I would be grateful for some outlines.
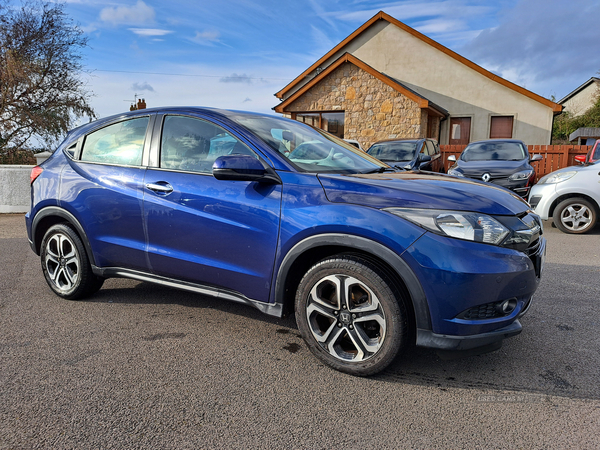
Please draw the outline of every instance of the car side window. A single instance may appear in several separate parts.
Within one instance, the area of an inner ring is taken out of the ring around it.
[[[80,160],[88,162],[95,162],[108,164],[129,165],[141,166],[144,142],[147,128],[149,121],[149,116],[124,121],[104,127],[87,135],[83,144]]]
[[[419,153],[426,155],[428,154],[427,149],[425,142],[424,141],[419,150]]]
[[[238,154],[250,155],[258,159],[258,156],[243,143],[221,127],[204,120],[185,116],[166,116],[164,120],[161,140],[160,167],[166,169],[205,173],[212,173],[212,165],[219,156]]]
[[[434,142],[428,140],[427,142],[426,140],[427,150],[428,154],[433,157],[434,156],[439,153],[439,149]]]

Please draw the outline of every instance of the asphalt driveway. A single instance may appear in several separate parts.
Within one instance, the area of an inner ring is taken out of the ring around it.
[[[358,379],[329,369],[312,356],[300,337],[293,318],[274,319],[249,307],[130,280],[111,279],[87,302],[70,302],[54,296],[43,279],[38,259],[27,244],[23,215],[0,215],[0,448],[128,448],[325,448],[600,448],[600,229],[583,236],[565,235],[547,225],[548,253],[543,281],[529,314],[523,318],[524,333],[505,342],[503,349],[490,354],[448,361],[427,350],[412,349],[381,375]]]

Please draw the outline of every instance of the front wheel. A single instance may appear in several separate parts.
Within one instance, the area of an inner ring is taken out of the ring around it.
[[[588,201],[582,198],[568,198],[557,205],[553,215],[553,221],[557,228],[564,233],[579,234],[585,233],[593,229],[596,223],[597,215],[595,207]]]
[[[400,294],[391,281],[378,266],[360,257],[352,255],[338,255],[321,261],[308,270],[299,285],[296,296],[295,307],[297,325],[311,352],[328,365],[340,371],[359,376],[372,375],[386,368],[407,344],[408,324],[406,309]]]
[[[82,299],[91,295],[100,289],[104,280],[94,275],[82,241],[72,228],[64,224],[59,224],[51,227],[46,233],[42,242],[41,253],[41,265],[46,280],[51,289],[59,296],[71,300]]]

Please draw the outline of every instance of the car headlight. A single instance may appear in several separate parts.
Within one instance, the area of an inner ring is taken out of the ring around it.
[[[483,243],[498,245],[510,234],[510,230],[492,217],[484,214],[469,212],[404,208],[387,208],[385,210],[410,221],[434,233],[451,237]]]
[[[540,179],[537,184],[550,184],[562,182],[567,180],[571,178],[576,175],[577,171],[565,171],[567,172],[552,173],[545,176]]]
[[[533,173],[533,170],[526,170],[518,172],[517,172],[509,176],[509,180],[515,181],[520,180],[525,180],[529,178]]]
[[[460,177],[464,177],[464,174],[461,172],[455,169],[449,169],[447,173],[450,175]]]

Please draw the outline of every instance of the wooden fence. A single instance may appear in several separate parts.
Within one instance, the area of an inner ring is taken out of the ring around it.
[[[528,149],[531,155],[540,154],[544,157],[542,160],[532,163],[537,175],[536,182],[545,175],[558,169],[569,166],[578,164],[574,159],[576,155],[585,155],[593,146],[579,145],[529,145]],[[448,156],[453,155],[458,157],[467,145],[441,145],[440,147],[446,172],[453,162],[447,160]]]

